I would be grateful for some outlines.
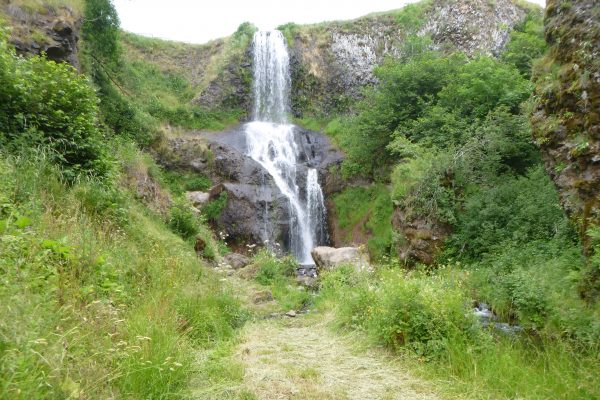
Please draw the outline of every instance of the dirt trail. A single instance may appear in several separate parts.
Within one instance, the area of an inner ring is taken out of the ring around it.
[[[243,378],[232,386],[217,388],[215,398],[231,398],[224,393],[250,393],[260,400],[380,400],[427,400],[440,399],[429,383],[414,377],[398,363],[390,360],[381,352],[359,347],[360,340],[350,335],[342,335],[330,329],[331,315],[314,313],[299,315],[293,318],[284,315],[275,301],[257,303],[251,300],[264,289],[251,281],[233,275],[226,279],[240,298],[255,312],[256,320],[246,324],[236,341],[237,345],[230,355],[232,364],[242,367]],[[201,398],[207,398],[207,392]]]
[[[279,320],[267,320],[251,324],[245,328],[242,342],[236,355],[245,367],[244,387],[261,399],[361,399],[439,399],[425,383],[415,378],[398,366],[387,361],[379,354],[365,352],[356,348],[351,337],[342,337],[331,332],[327,327],[322,316],[313,315]]]

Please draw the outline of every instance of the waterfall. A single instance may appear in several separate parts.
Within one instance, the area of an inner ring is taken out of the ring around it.
[[[283,35],[280,31],[256,32],[253,39],[254,65],[254,79],[253,84],[254,106],[253,121],[245,125],[245,131],[248,156],[260,163],[271,176],[277,187],[287,200],[287,206],[289,213],[289,251],[304,265],[314,264],[310,252],[315,245],[322,243],[326,240],[325,211],[322,191],[318,181],[318,175],[316,169],[308,169],[306,179],[306,198],[302,198],[298,182],[298,162],[300,151],[295,139],[296,127],[288,122],[288,114],[290,110],[290,93],[291,81],[289,67],[289,58]]]
[[[310,229],[312,236],[313,242],[318,244],[327,242],[328,238],[326,226],[326,210],[324,204],[324,198],[321,186],[318,181],[318,173],[316,169],[309,169],[307,176],[307,187],[306,191],[307,195],[307,207],[308,219],[310,223]]]

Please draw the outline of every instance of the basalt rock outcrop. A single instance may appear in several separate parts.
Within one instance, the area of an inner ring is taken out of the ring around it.
[[[526,11],[510,0],[439,0],[413,5],[415,21],[403,21],[396,11],[349,21],[303,26],[288,26],[293,85],[292,96],[293,112],[298,116],[308,113],[330,112],[344,109],[353,99],[360,97],[363,87],[377,82],[373,70],[389,56],[396,57],[403,55],[407,38],[411,36],[431,36],[433,48],[451,51],[457,50],[472,56],[479,54],[498,55],[507,43],[511,29],[525,18]]]
[[[412,266],[417,263],[428,265],[432,264],[442,247],[446,238],[451,231],[451,227],[446,224],[441,223],[433,218],[429,217],[414,215],[411,212],[399,206],[394,211],[392,218],[392,225],[395,231],[400,232],[401,236],[395,241],[395,249],[400,260],[407,266]]]
[[[58,62],[66,62],[79,69],[78,50],[79,33],[80,23],[79,18],[71,8],[63,7],[41,6],[34,12],[11,2],[7,3],[0,3],[0,10],[8,19],[12,27],[10,41],[15,47],[17,53],[24,55],[38,55],[43,53],[47,55],[48,59]]]
[[[556,0],[548,0],[545,21],[545,34],[550,50],[534,72],[536,87],[531,118],[535,138],[540,147],[545,165],[558,190],[562,206],[578,227],[586,243],[585,233],[591,225],[600,225],[600,6],[596,0],[581,0],[569,2]]]

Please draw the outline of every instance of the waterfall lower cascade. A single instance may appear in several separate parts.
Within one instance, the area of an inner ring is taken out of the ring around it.
[[[297,164],[300,153],[295,137],[295,126],[288,122],[288,114],[290,110],[290,94],[291,80],[289,68],[289,58],[283,35],[280,31],[256,32],[253,39],[254,63],[254,81],[253,86],[254,104],[253,121],[245,125],[245,130],[248,156],[260,163],[272,177],[277,187],[288,201],[289,220],[289,250],[303,266],[314,264],[310,253],[314,246],[323,243],[326,238],[326,224],[324,200],[316,169],[308,168],[305,179],[306,187],[304,191],[300,190]],[[304,199],[301,193],[307,194]]]

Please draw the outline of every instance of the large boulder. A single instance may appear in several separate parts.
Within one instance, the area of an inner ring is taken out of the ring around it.
[[[195,191],[189,191],[191,192],[186,192],[186,197],[194,207],[201,207],[209,201],[209,193],[207,192]]]
[[[354,266],[360,270],[369,269],[369,262],[367,257],[359,248],[353,247],[334,248],[330,247],[320,246],[312,250],[311,254],[318,270],[330,270],[340,266],[349,264]]]
[[[244,255],[237,253],[229,253],[223,257],[223,261],[232,268],[236,270],[246,267],[251,261],[251,259]]]

